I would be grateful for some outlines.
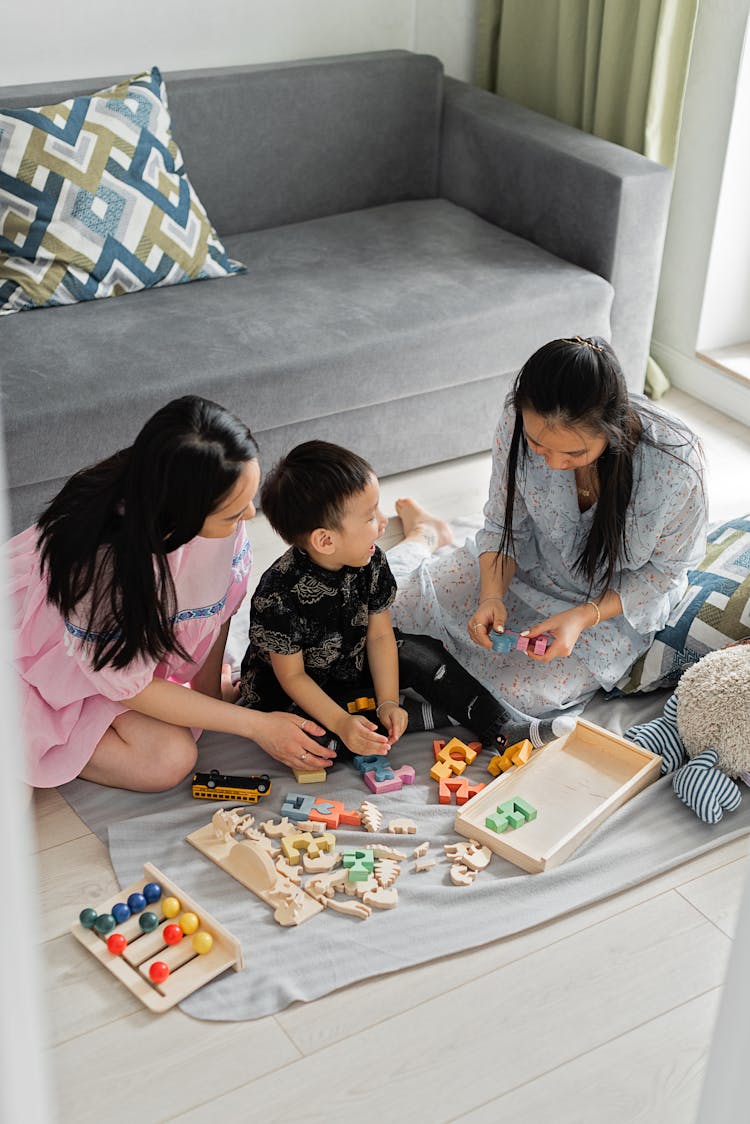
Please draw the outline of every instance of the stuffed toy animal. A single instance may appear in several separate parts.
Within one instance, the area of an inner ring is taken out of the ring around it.
[[[735,811],[743,797],[737,780],[750,785],[750,637],[705,656],[684,672],[674,693],[667,701],[661,718],[629,728],[624,736],[639,745],[662,755],[662,774],[674,773],[673,788],[679,799],[706,823],[714,824],[720,821],[725,811]]]

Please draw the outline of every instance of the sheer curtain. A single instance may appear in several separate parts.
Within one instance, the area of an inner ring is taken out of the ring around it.
[[[478,15],[476,82],[481,86],[576,127],[639,152],[666,166],[674,166],[685,87],[699,0],[480,0]],[[646,381],[647,392],[657,399],[669,386],[668,380],[653,359],[649,359]]]

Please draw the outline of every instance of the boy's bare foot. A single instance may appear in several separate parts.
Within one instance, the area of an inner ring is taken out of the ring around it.
[[[443,546],[453,543],[453,536],[449,526],[445,521],[432,515],[410,498],[401,498],[395,501],[396,512],[402,521],[405,539],[420,541],[426,544],[433,552]]]

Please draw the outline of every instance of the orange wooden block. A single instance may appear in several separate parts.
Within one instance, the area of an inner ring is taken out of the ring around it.
[[[533,745],[529,740],[525,739],[523,741],[511,747],[509,751],[512,755],[512,761],[518,767],[525,765],[529,760],[533,751]]]
[[[440,781],[438,798],[441,804],[451,804],[453,795],[455,795],[455,804],[462,806],[486,786],[482,783],[476,784],[470,784],[468,778],[462,777],[444,779]]]

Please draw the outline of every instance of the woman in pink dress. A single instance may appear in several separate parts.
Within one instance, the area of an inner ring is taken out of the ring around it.
[[[253,500],[261,477],[256,444],[247,426],[218,405],[193,395],[170,402],[148,421],[130,447],[72,476],[35,524],[8,543],[17,671],[27,751],[27,783],[50,788],[78,777],[109,786],[152,792],[172,787],[192,772],[196,759],[196,738],[203,728],[250,738],[276,759],[291,767],[317,769],[331,765],[334,755],[309,738],[324,731],[299,715],[261,712],[236,706],[222,697],[222,663],[230,619],[245,595],[252,558],[244,524],[255,515]]]

